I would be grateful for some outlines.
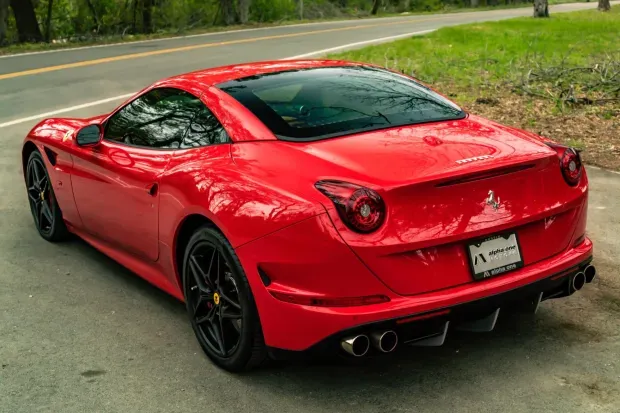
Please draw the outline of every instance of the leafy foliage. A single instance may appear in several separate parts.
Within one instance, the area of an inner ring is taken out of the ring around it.
[[[438,11],[444,9],[474,6],[500,5],[500,0],[0,0],[0,8],[8,7],[9,1],[19,2],[26,7],[34,8],[41,32],[45,32],[49,2],[53,1],[52,6],[50,41],[80,41],[109,36],[122,36],[146,33],[182,32],[219,25],[276,22],[300,19],[317,19],[356,16],[362,17],[370,15],[374,5],[377,5],[379,13],[392,13]],[[0,21],[0,43],[16,43],[20,39],[13,11],[8,8],[5,34]],[[501,4],[527,3],[529,0],[501,0]],[[248,21],[244,21],[243,5],[249,5]],[[0,19],[4,15],[0,9]]]

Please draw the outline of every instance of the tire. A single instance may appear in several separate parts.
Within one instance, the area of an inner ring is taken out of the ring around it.
[[[69,239],[69,232],[64,221],[61,210],[56,199],[48,172],[43,158],[38,150],[34,150],[30,155],[26,167],[25,178],[28,198],[35,225],[41,237],[50,242],[60,242]]]
[[[206,355],[218,366],[230,372],[239,372],[249,370],[261,364],[267,358],[267,354],[258,313],[251,290],[243,269],[233,249],[223,235],[212,226],[202,226],[195,231],[189,240],[184,252],[183,261],[183,288],[189,319],[197,339]],[[217,341],[218,333],[223,341]],[[239,304],[239,309],[233,304]]]

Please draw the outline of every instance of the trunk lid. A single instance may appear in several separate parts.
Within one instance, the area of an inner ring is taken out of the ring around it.
[[[471,239],[509,230],[517,232],[525,266],[558,253],[569,244],[580,203],[579,191],[571,191],[562,178],[555,151],[525,133],[500,126],[477,118],[470,117],[462,120],[400,128],[317,142],[305,146],[304,151],[343,168],[343,176],[320,177],[355,182],[376,189],[385,200],[388,212],[385,224],[376,233],[361,235],[350,231],[331,213],[343,238],[374,273],[394,291],[403,295],[417,294],[472,282],[466,246]],[[486,203],[490,191],[494,191],[495,199],[500,201],[497,210]],[[326,200],[325,206],[334,209]]]

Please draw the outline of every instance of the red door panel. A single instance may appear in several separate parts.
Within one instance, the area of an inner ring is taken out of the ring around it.
[[[158,238],[159,180],[169,161],[173,151],[141,148],[105,141],[93,148],[79,148],[74,157],[74,168],[72,180],[75,200],[85,230],[104,241],[114,244],[128,251],[152,261],[156,261],[159,255]]]

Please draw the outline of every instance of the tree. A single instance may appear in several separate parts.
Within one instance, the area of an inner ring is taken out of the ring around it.
[[[251,2],[251,0],[238,0],[238,7],[239,23],[244,24],[248,23],[249,17],[249,10]]]
[[[45,36],[45,40],[48,44],[51,40],[51,25],[53,6],[53,0],[49,0],[48,3],[48,8],[46,20],[45,31],[46,29]]]
[[[153,4],[153,0],[143,0],[142,7],[142,28],[144,33],[153,33],[152,12]]]
[[[599,0],[598,5],[598,10],[601,11],[610,11],[610,0]]]
[[[548,0],[534,0],[533,6],[534,8],[534,17],[549,17],[549,11]]]
[[[235,21],[235,13],[233,0],[221,0],[221,9],[223,20],[225,25],[230,25],[234,23]]]
[[[7,36],[7,23],[9,11],[9,0],[0,0],[0,45],[3,45],[5,43]]]
[[[18,38],[20,42],[38,42],[42,41],[42,36],[36,16],[33,4],[31,0],[10,0],[10,4],[15,18],[18,32]]]
[[[382,0],[374,0],[371,12],[372,15],[376,15],[378,12],[379,7],[380,5],[380,1]]]
[[[89,9],[91,12],[93,19],[93,21],[97,29],[98,30],[100,26],[98,17],[97,12],[92,2],[92,0],[86,0],[87,5]],[[128,6],[124,7],[127,8],[127,7]]]

